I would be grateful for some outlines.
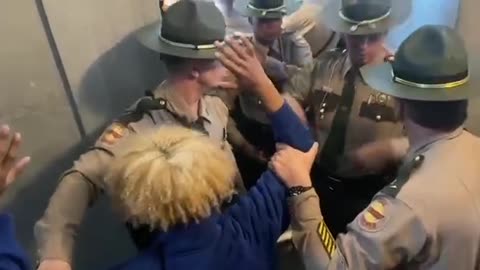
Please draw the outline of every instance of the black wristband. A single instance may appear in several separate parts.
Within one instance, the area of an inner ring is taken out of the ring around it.
[[[288,197],[292,197],[297,196],[313,188],[312,186],[307,187],[301,186],[295,186],[288,189]]]

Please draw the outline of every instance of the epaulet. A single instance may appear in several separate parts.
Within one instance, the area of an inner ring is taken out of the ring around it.
[[[140,121],[145,115],[149,115],[153,119],[152,114],[151,116],[151,111],[160,110],[166,109],[167,101],[162,98],[155,98],[148,94],[146,96],[138,100],[134,106],[128,110],[115,121],[125,125],[126,125]]]
[[[425,158],[424,155],[416,155],[413,159],[405,161],[400,167],[397,173],[396,179],[383,189],[381,193],[388,195],[392,197],[396,197],[402,188],[408,181],[413,172],[420,168],[423,163]]]

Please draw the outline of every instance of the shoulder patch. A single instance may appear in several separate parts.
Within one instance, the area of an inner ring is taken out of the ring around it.
[[[389,218],[387,211],[391,203],[387,200],[382,198],[378,198],[371,202],[369,206],[361,213],[358,219],[358,224],[361,229],[368,232],[376,232],[382,230]]]
[[[330,259],[333,255],[336,249],[336,243],[335,239],[328,228],[324,220],[322,220],[319,225],[317,231],[319,237],[326,252]]]
[[[124,137],[128,131],[128,129],[126,125],[116,122],[109,126],[102,136],[101,138],[101,142],[106,144],[111,145],[115,144],[118,140]]]

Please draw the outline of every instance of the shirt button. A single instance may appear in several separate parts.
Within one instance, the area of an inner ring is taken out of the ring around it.
[[[380,121],[381,119],[381,115],[377,115],[376,118],[377,121]]]
[[[327,104],[326,103],[322,103],[321,107],[325,108]]]
[[[164,100],[160,100],[159,103],[162,107],[163,106],[165,105],[165,101]]]
[[[323,107],[321,110],[320,108],[320,113],[322,113],[322,115],[325,111],[325,109]]]
[[[258,105],[261,105],[263,103],[261,102],[263,101],[259,100],[257,101]]]

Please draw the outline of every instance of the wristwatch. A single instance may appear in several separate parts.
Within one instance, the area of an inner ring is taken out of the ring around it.
[[[312,186],[307,187],[301,186],[295,186],[288,189],[288,197],[294,197],[299,195],[313,188]]]

